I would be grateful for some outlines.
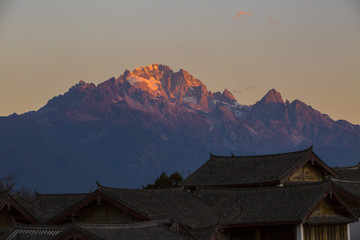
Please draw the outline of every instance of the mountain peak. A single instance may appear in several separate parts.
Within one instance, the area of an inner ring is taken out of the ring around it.
[[[144,73],[149,74],[156,72],[165,71],[171,71],[171,68],[169,66],[155,63],[153,63],[153,64],[145,66],[142,66],[134,69],[133,72],[133,73],[138,74]]]
[[[283,104],[284,102],[282,98],[281,94],[274,89],[270,89],[272,90],[269,90],[267,94],[260,100],[260,102],[265,103],[281,103]]]
[[[134,69],[134,73],[136,71],[144,71],[153,70],[157,70],[159,66],[159,64],[155,63],[153,63],[153,64],[145,66],[142,66]]]
[[[225,95],[223,96],[229,99],[229,100],[237,102],[236,101],[236,100],[232,93],[227,89],[225,89],[222,94]]]

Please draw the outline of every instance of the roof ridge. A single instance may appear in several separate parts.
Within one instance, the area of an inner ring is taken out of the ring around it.
[[[279,156],[293,154],[304,152],[310,151],[310,150],[312,151],[313,146],[312,144],[309,148],[301,150],[290,152],[281,153],[267,154],[254,155],[244,156],[237,156],[233,155],[233,154],[229,156],[225,156],[210,154],[210,158],[251,158],[262,157],[275,156]]]
[[[354,183],[360,183],[360,180],[353,180],[339,179],[332,178],[331,181],[337,182],[341,182]]]
[[[105,189],[112,190],[117,190],[134,191],[171,191],[182,190],[181,187],[165,188],[157,188],[151,189],[141,188],[137,189],[131,188],[124,188],[110,187],[102,185],[97,181],[97,183],[98,189],[102,189],[100,188],[107,190]]]
[[[165,219],[161,220],[157,220],[147,221],[136,223],[129,223],[125,224],[119,223],[82,223],[76,222],[76,225],[86,229],[92,228],[93,229],[106,227],[108,229],[112,228],[113,229],[118,229],[137,228],[148,227],[159,226],[162,224],[171,221],[168,219]]]
[[[181,184],[181,186],[185,186],[186,181],[190,178],[196,173],[200,171],[201,171],[201,169],[205,168],[205,167],[208,163],[209,165],[212,158],[210,155],[209,159],[198,168],[193,172],[186,177]],[[198,181],[197,184],[199,185],[201,184],[198,184]]]
[[[39,224],[33,225],[35,224],[26,224],[15,221],[17,220],[12,219],[14,228],[17,229],[21,228],[32,229],[40,229],[47,228],[56,230],[57,229],[65,229],[72,225],[71,224],[59,225],[53,225]]]
[[[266,191],[276,189],[292,188],[301,187],[306,187],[317,186],[326,185],[330,183],[331,182],[330,179],[324,179],[324,180],[316,182],[305,182],[290,184],[288,183],[283,186],[277,186],[273,185],[264,187],[256,187],[236,188],[228,188],[208,187],[203,187],[199,186],[197,190],[206,190],[213,191],[211,190],[230,191],[257,191],[261,190],[262,191]]]
[[[35,196],[36,194],[35,199],[38,196],[60,196],[58,195],[64,196],[69,195],[67,196],[72,195],[86,195],[90,193],[40,193],[34,190]]]
[[[339,171],[344,170],[356,170],[360,168],[360,162],[357,163],[357,164],[353,166],[339,167],[338,166],[331,168],[335,170],[341,170]]]
[[[36,209],[41,211],[44,212],[48,212],[48,210],[46,209],[41,208],[32,202],[33,199],[30,201],[21,197],[12,195],[11,196],[17,203],[19,200],[23,202],[19,204],[22,206],[21,207],[25,209],[28,212],[35,218],[38,220],[37,217],[34,216],[34,214],[32,214],[30,209],[28,209],[28,206],[24,206],[23,203],[25,202],[27,204],[31,205],[32,208],[36,208]]]
[[[228,222],[227,220],[216,204],[209,202],[199,197],[195,194],[199,189],[196,189],[196,190],[193,194],[186,191],[183,191],[189,194],[199,200],[211,206],[211,208],[215,208],[217,212],[220,216],[222,219],[220,220],[225,220],[223,221]],[[215,225],[213,226],[219,225],[219,222]]]
[[[322,195],[317,197],[316,200],[317,201],[313,201],[303,214],[307,214],[301,216],[301,219],[303,222],[308,219],[305,218],[312,216],[308,213],[315,208],[318,204],[320,201],[324,201],[326,199],[324,198],[323,200],[323,195],[328,191],[329,187],[331,192],[332,188],[331,183],[328,178],[325,185],[324,183],[324,186],[322,190]]]
[[[113,200],[118,202],[129,208],[138,213],[149,219],[153,219],[153,217],[148,214],[149,213],[144,212],[136,207],[131,203],[127,202],[122,199],[120,199],[117,195],[112,192],[111,191],[112,189],[103,188],[103,189],[100,188],[96,191],[98,191],[103,194],[104,194],[113,199]],[[102,191],[106,190],[105,191],[105,192]],[[109,191],[110,190],[110,193]]]
[[[312,149],[312,145],[308,150],[305,151],[305,150],[302,152],[308,152],[299,160],[298,160],[297,164],[292,167],[287,171],[281,175],[278,175],[278,180],[280,180],[284,178],[286,176],[292,171],[293,171],[293,170],[298,168],[300,163],[301,163],[311,155],[311,153],[313,153]]]

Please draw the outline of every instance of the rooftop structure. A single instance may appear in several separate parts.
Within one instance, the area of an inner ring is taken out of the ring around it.
[[[7,231],[0,239],[56,239],[67,240],[75,238],[82,240],[121,239],[151,239],[236,240],[287,239],[302,240],[325,239],[350,239],[350,224],[357,221],[360,215],[360,181],[357,177],[360,171],[358,166],[343,168],[331,168],[316,155],[311,147],[304,150],[286,153],[256,156],[216,156],[211,154],[209,160],[185,180],[182,186],[171,189],[128,189],[109,187],[97,183],[97,189],[91,193],[69,194],[41,194],[36,192],[33,201],[27,201],[10,194],[10,190],[0,193],[0,230]]]

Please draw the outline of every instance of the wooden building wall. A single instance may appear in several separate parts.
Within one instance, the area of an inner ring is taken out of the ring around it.
[[[336,225],[316,226],[306,226],[306,225],[303,227],[304,231],[304,240],[346,240],[348,239],[347,232],[347,226],[348,225],[345,224],[341,225]]]
[[[323,169],[316,165],[317,164],[312,165],[311,163],[308,163],[305,165],[297,171],[290,177],[289,181],[294,182],[314,182],[321,181],[325,178],[325,174],[323,173]]]
[[[2,210],[1,208],[0,215],[0,228],[7,228],[12,226],[11,218],[10,213],[7,209],[6,205]]]
[[[7,206],[4,206],[0,211],[0,235],[4,232],[10,229],[13,225],[13,223],[11,219],[12,218],[19,223],[30,224],[30,222],[19,212],[14,208],[12,207],[11,206],[10,211]]]
[[[330,224],[328,225],[313,225],[315,226],[304,225],[303,232],[304,230],[304,240],[348,240],[347,231],[347,224]],[[325,216],[345,216],[349,214],[344,208],[337,200],[333,199],[328,195],[324,201],[317,207],[311,216],[310,219],[313,217]]]
[[[248,227],[229,229],[227,234],[229,235],[231,240],[296,240],[296,225],[279,225],[277,226]],[[347,227],[346,223],[341,225],[333,225],[315,226],[305,225],[303,226],[304,240],[348,240],[347,231]]]
[[[311,216],[330,215],[340,215],[338,216],[348,215],[348,213],[344,208],[343,206],[339,204],[336,200],[332,199],[328,196],[327,196],[325,200],[321,202],[321,203],[315,210]]]
[[[30,223],[26,217],[21,214],[21,213],[11,206],[10,211],[6,205],[5,207],[0,210],[0,227],[5,227],[12,226],[12,222],[13,223],[11,219],[12,218],[17,222],[26,224],[30,224]]]

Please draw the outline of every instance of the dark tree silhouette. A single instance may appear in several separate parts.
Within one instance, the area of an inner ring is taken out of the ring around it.
[[[15,196],[19,197],[26,200],[30,200],[34,197],[32,192],[28,189],[24,187],[23,187],[19,190],[14,190],[15,180],[15,176],[12,174],[11,174],[4,177],[0,178],[0,192],[10,189],[11,194]]]
[[[169,176],[166,175],[166,172],[164,172],[155,180],[154,184],[148,184],[147,186],[143,186],[143,189],[150,189],[169,188],[178,187],[181,183],[183,180],[183,178],[181,174],[176,171]]]
[[[0,192],[7,190],[10,188],[12,189],[12,186],[13,188],[15,178],[13,174],[11,174],[2,178],[0,178]]]

